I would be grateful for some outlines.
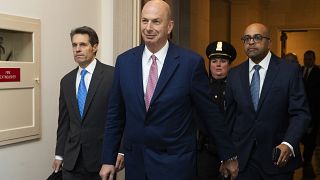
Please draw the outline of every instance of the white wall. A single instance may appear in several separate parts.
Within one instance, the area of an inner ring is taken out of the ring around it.
[[[98,33],[103,47],[100,48],[101,60],[108,64],[113,64],[112,55],[112,36],[113,0],[31,0],[0,0],[0,13],[41,19],[41,98],[42,96],[41,105],[42,136],[40,140],[37,140],[0,147],[0,179],[15,180],[44,180],[51,172],[51,163],[53,159],[55,143],[58,111],[59,81],[64,75],[76,66],[72,57],[72,52],[69,35],[70,30],[75,27],[86,25],[93,27]]]

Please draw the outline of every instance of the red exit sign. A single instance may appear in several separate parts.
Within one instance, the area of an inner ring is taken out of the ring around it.
[[[20,68],[0,68],[0,82],[19,82],[20,80]]]

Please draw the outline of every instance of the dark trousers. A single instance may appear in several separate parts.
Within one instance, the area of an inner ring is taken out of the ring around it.
[[[84,161],[82,157],[82,153],[80,151],[79,155],[80,154],[78,158],[75,166],[73,170],[69,171],[64,169],[62,169],[62,172],[63,180],[101,180],[101,178],[99,175],[99,171],[95,172],[88,172],[85,167]],[[115,177],[114,180],[116,180]]]
[[[316,142],[317,136],[318,131],[316,130],[315,130],[308,134],[306,134],[304,135],[301,141],[304,146],[303,154],[304,164],[309,165],[311,164],[311,162],[314,150],[316,146]]]
[[[255,149],[256,148],[253,148],[250,159],[249,160],[244,170],[240,172],[239,172],[237,180],[293,180],[293,174],[294,172],[278,174],[266,174],[262,168],[261,167],[258,160],[261,155],[256,152]]]
[[[219,170],[221,163],[219,158],[217,154],[215,153],[209,152],[207,149],[203,148],[199,151],[198,150],[197,159],[197,170],[198,180],[217,180],[221,179],[221,176]]]
[[[101,180],[100,175],[99,177],[99,172],[93,173],[84,172],[80,172],[68,171],[64,170],[62,171],[63,179],[64,180]]]

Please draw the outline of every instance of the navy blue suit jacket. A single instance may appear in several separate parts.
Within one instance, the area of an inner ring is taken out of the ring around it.
[[[126,180],[148,179],[157,180],[169,179],[182,180],[192,180],[196,179],[196,168],[195,164],[196,160],[196,131],[195,122],[193,118],[193,109],[196,109],[206,123],[211,135],[215,137],[217,143],[220,148],[221,159],[227,159],[231,157],[235,154],[233,145],[225,130],[226,128],[223,116],[216,105],[209,100],[208,91],[208,80],[204,65],[203,59],[198,55],[188,50],[180,48],[169,42],[169,48],[164,63],[148,112],[146,112],[144,98],[142,72],[142,56],[145,45],[134,48],[120,55],[117,59],[115,70],[113,86],[109,104],[105,134],[103,164],[113,164],[115,163],[121,136],[123,141],[125,156]]]
[[[272,55],[263,85],[258,105],[257,113],[254,109],[250,93],[249,72],[249,62],[248,60],[231,70],[228,76],[228,80],[226,94],[227,112],[227,121],[230,126],[230,130],[232,138],[237,148],[239,156],[239,160],[240,172],[244,169],[250,157],[253,146],[257,153],[261,155],[259,162],[262,168],[266,173],[275,174],[283,172],[291,172],[299,166],[301,162],[301,158],[300,154],[299,145],[300,140],[309,123],[310,119],[309,111],[304,90],[301,72],[296,64],[282,61],[274,55]],[[287,142],[293,146],[295,157],[291,157],[284,168],[280,168],[272,163],[272,149],[283,141]]]

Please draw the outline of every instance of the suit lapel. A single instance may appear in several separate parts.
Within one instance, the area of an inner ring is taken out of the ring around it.
[[[136,90],[139,100],[139,101],[144,108],[145,106],[144,95],[143,84],[142,60],[142,56],[144,48],[144,45],[140,45],[137,49],[137,50],[133,52],[133,59],[132,76],[133,76],[132,80],[135,81],[136,86]]]
[[[241,88],[241,85],[244,93],[243,94],[244,98],[249,100],[249,103],[253,110],[254,110],[254,106],[253,106],[251,94],[250,90],[249,73],[249,61],[248,59],[241,70],[243,72],[239,73],[241,74],[240,80],[241,78],[241,81],[239,81],[240,85]]]
[[[79,110],[78,105],[76,94],[76,81],[78,69],[77,67],[76,70],[75,68],[71,74],[69,82],[71,83],[68,83],[66,89],[68,92],[68,94],[67,94],[70,98],[71,103],[75,113],[78,118],[81,119]]]
[[[179,64],[179,55],[176,49],[175,44],[174,46],[171,42],[169,45],[169,47],[160,75],[152,98],[150,104],[150,106],[159,95],[171,77],[174,73]]]
[[[103,77],[103,71],[102,64],[97,60],[96,66],[92,76],[88,90],[88,93],[86,98],[85,105],[83,113],[83,117],[85,117],[86,114],[92,101],[96,91]]]
[[[272,54],[270,61],[266,75],[263,85],[261,93],[259,100],[258,106],[258,110],[259,110],[269,91],[272,86],[272,85],[275,80],[274,80],[279,71],[279,67],[278,65],[280,61],[273,55]]]

